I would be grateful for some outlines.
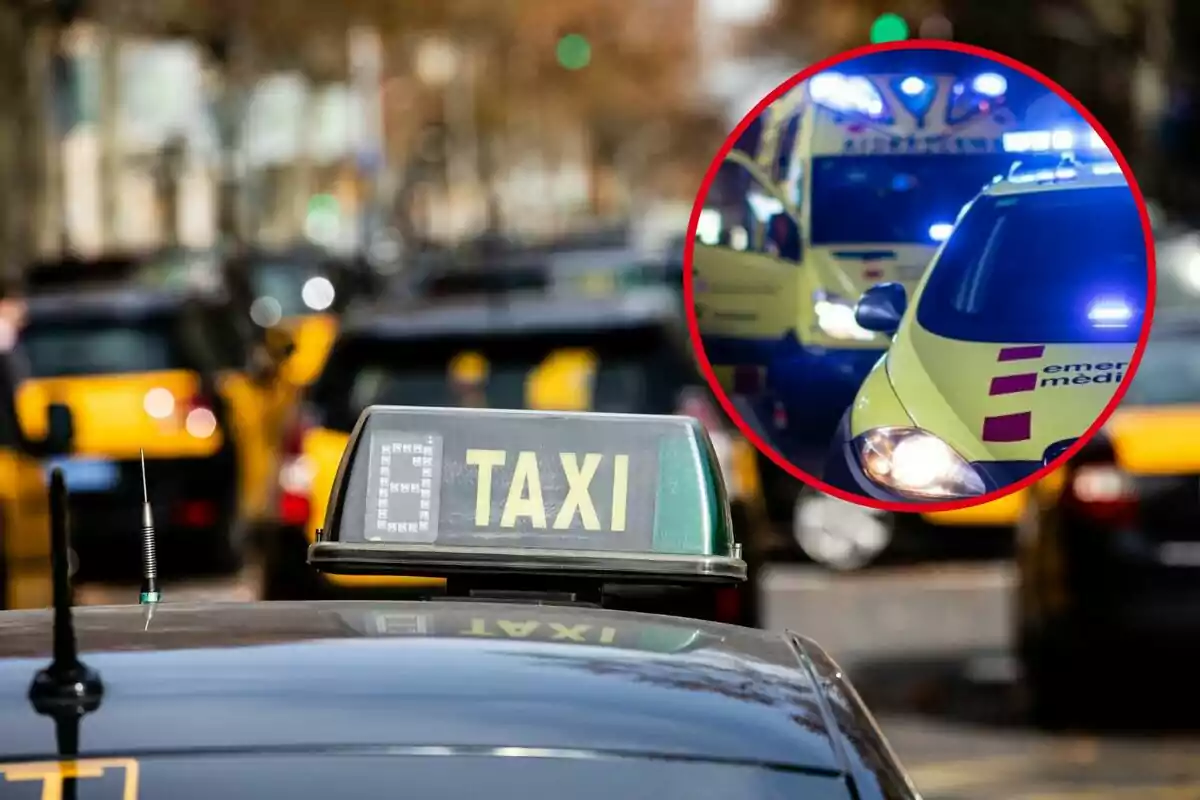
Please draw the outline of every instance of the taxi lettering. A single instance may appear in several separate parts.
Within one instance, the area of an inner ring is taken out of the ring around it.
[[[951,136],[943,135],[907,136],[883,136],[859,137],[843,140],[842,155],[873,155],[927,153],[937,153],[960,154],[997,152],[1002,150],[1002,141],[991,137],[971,137]]]
[[[629,455],[613,455],[612,499],[608,527],[604,528],[590,493],[591,483],[604,457],[601,453],[580,454],[569,452],[558,453],[559,466],[568,488],[568,494],[551,521],[548,517],[542,491],[542,470],[535,451],[520,451],[517,455],[512,479],[499,521],[500,527],[515,528],[518,518],[527,518],[534,529],[547,529],[549,521],[553,530],[568,530],[578,515],[585,530],[592,531],[608,530],[616,532],[625,531],[628,491]],[[478,475],[474,522],[479,528],[491,525],[494,469],[506,465],[508,453],[502,450],[467,449],[465,461],[468,465],[476,467]]]
[[[1119,384],[1129,363],[1122,361],[1118,362],[1079,363],[1048,365],[1042,369],[1043,375],[1051,375],[1054,377],[1041,377],[1040,386],[1045,387],[1096,384]]]
[[[570,625],[554,622],[545,623],[535,620],[520,621],[496,620],[493,626],[489,626],[489,620],[484,618],[473,618],[468,628],[460,631],[461,635],[484,637],[498,637],[524,639],[532,637],[552,641],[567,641],[579,643],[604,644],[612,644],[616,637],[616,629],[612,627],[597,627],[586,624]]]
[[[8,792],[3,790],[4,784],[35,786],[40,783],[40,800],[61,800],[64,796],[64,785],[69,781],[79,782],[87,780],[90,789],[99,789],[95,796],[113,800],[137,800],[139,783],[139,763],[132,759],[80,759],[72,760],[0,764],[0,795],[7,796]],[[107,787],[111,787],[111,793],[103,790]]]

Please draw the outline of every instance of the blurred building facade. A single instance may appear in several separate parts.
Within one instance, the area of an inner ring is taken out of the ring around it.
[[[686,202],[720,136],[721,121],[696,81],[705,23],[696,0],[672,0],[630,5],[583,0],[566,3],[457,0],[443,4],[400,4],[359,0],[321,9],[270,2],[254,4],[94,0],[66,19],[47,3],[0,8],[0,76],[25,93],[0,119],[0,170],[6,194],[5,235],[29,240],[5,251],[13,263],[66,250],[93,252],[174,244],[203,248],[223,237],[270,242],[306,237],[344,248],[363,244],[373,230],[399,227],[406,233],[444,241],[487,229],[536,234],[619,219],[660,217],[643,210],[664,201]],[[567,41],[583,42],[583,54],[563,51]]]

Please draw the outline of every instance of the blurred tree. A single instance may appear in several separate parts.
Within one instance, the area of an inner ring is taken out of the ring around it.
[[[883,15],[896,15],[906,22],[910,31],[916,31],[920,21],[938,12],[941,4],[935,0],[797,0],[793,2],[776,2],[769,15],[758,24],[748,28],[741,37],[744,51],[755,53],[777,53],[795,58],[799,67],[846,50],[869,43],[873,23]]]
[[[7,101],[0,112],[0,255],[0,290],[6,297],[17,290],[24,264],[36,255],[38,211],[45,206],[48,184],[46,179],[43,140],[39,135],[44,127],[48,83],[38,83],[37,52],[44,39],[40,34],[52,20],[52,8],[36,3],[7,3],[0,6],[0,81],[7,89]]]

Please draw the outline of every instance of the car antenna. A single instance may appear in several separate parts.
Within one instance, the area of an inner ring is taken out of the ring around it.
[[[144,449],[139,449],[143,489],[143,500],[141,514],[141,525],[143,556],[143,578],[141,586],[139,603],[152,606],[147,611],[147,626],[154,606],[161,600],[161,593],[159,588],[157,570],[156,537],[151,505],[149,501]]]
[[[73,595],[69,563],[70,556],[67,488],[62,470],[57,467],[51,471],[49,492],[52,572],[53,576],[53,661],[36,674],[28,694],[37,713],[53,717],[56,725],[56,736],[60,755],[67,759],[78,754],[79,724],[82,717],[98,709],[103,693],[103,686],[99,674],[79,660],[73,614]]]

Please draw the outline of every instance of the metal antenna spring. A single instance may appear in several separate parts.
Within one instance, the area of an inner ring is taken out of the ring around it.
[[[143,549],[143,578],[140,596],[140,603],[158,603],[161,597],[158,581],[157,569],[156,536],[151,507],[148,496],[148,490],[144,454],[144,449],[140,454],[143,489],[143,498],[141,520],[141,525]]]

